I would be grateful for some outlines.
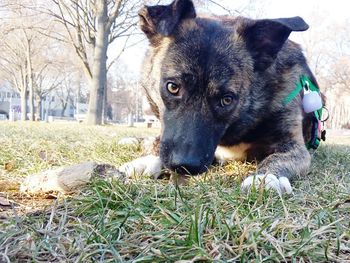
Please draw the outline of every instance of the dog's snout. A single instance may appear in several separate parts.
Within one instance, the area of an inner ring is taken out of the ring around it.
[[[185,174],[196,175],[204,172],[207,170],[200,160],[192,157],[181,156],[176,154],[173,154],[171,160],[170,158],[169,167],[170,169],[180,174]]]

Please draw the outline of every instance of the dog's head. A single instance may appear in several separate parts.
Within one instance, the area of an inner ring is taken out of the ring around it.
[[[268,20],[253,20],[241,17],[235,18],[197,18],[195,9],[191,0],[176,0],[169,5],[147,6],[139,11],[141,29],[149,39],[151,48],[148,54],[146,75],[147,83],[146,90],[157,89],[161,96],[162,105],[158,105],[162,124],[162,131],[160,155],[166,167],[181,173],[197,174],[204,172],[213,160],[216,147],[224,137],[227,130],[236,126],[239,121],[249,122],[249,111],[256,110],[251,94],[253,89],[260,85],[257,77],[269,68],[274,62],[278,53],[292,31],[303,31],[309,27],[300,17]]]

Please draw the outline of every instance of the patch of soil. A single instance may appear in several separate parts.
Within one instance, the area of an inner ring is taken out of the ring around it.
[[[0,200],[4,201],[2,205],[0,201],[0,218],[1,219],[11,218],[24,215],[24,214],[33,213],[44,210],[48,206],[52,204],[58,197],[57,193],[30,194],[23,193],[16,191],[11,191],[9,192],[0,192]]]
[[[32,194],[23,193],[19,191],[21,179],[17,178],[7,178],[10,176],[0,176],[0,219],[4,219],[12,217],[20,216],[24,214],[31,213],[41,210],[48,206],[52,204],[53,200],[58,199],[58,194],[53,192],[50,193]]]

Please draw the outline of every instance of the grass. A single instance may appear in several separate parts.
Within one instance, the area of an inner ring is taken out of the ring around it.
[[[146,177],[136,178],[131,184],[123,184],[112,178],[104,179],[94,179],[86,189],[72,196],[53,200],[44,210],[40,203],[36,209],[19,210],[23,206],[35,207],[38,203],[35,197],[19,195],[14,189],[7,188],[0,191],[18,204],[8,211],[4,211],[0,219],[0,262],[288,262],[350,262],[350,138],[338,137],[323,146],[315,153],[310,174],[305,178],[299,178],[294,183],[294,194],[280,198],[276,193],[259,189],[248,194],[240,193],[240,183],[250,170],[254,170],[254,164],[232,163],[223,167],[213,167],[204,175],[191,179],[188,185],[177,186],[164,180],[154,181]],[[88,127],[76,124],[38,124],[0,123],[0,180],[18,180],[25,175],[52,167],[90,160],[118,165],[140,155],[139,149],[117,146],[118,139],[126,135],[144,136],[156,134],[158,130],[114,127]]]

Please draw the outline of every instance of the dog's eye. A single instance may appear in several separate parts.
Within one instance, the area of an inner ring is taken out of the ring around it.
[[[233,99],[233,97],[229,95],[224,96],[221,100],[221,105],[222,107],[229,106],[231,103],[232,105]]]
[[[166,85],[166,87],[169,93],[171,93],[173,95],[177,95],[179,93],[180,87],[176,84],[172,82],[168,82]]]

